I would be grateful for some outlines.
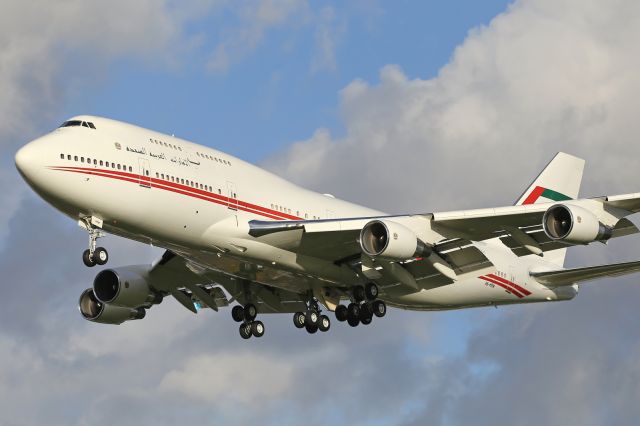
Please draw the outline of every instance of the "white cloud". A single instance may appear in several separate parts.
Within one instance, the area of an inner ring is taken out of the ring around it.
[[[344,35],[346,31],[346,21],[336,14],[335,10],[329,6],[325,6],[320,12],[317,21],[315,32],[315,50],[311,65],[311,71],[316,72],[323,70],[334,71],[338,68],[335,55],[338,42]]]
[[[292,385],[295,365],[287,360],[263,354],[251,352],[208,355],[200,355],[187,360],[184,366],[168,372],[161,381],[159,387],[161,391],[172,393],[178,392],[206,403],[217,403],[222,405],[226,403],[248,405],[254,410],[259,410],[260,401],[280,398],[285,392],[289,391]]]
[[[409,78],[399,66],[389,65],[380,70],[380,82],[374,85],[356,79],[342,91],[340,105],[347,135],[329,140],[323,132],[316,133],[311,139],[297,143],[283,156],[270,162],[273,169],[300,183],[391,211],[417,211],[511,202],[556,151],[567,150],[603,167],[587,167],[586,186],[593,191],[630,190],[639,124],[633,112],[637,110],[640,83],[636,77],[640,64],[638,56],[633,54],[640,27],[640,6],[633,2],[621,2],[615,7],[598,2],[533,0],[517,2],[487,26],[472,30],[464,43],[457,48],[450,62],[432,79]],[[313,157],[322,167],[300,168]],[[346,185],[355,175],[361,177],[357,185]]]

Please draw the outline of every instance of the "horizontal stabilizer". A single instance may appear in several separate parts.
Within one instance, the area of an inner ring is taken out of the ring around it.
[[[640,272],[640,261],[630,262],[578,268],[551,271],[537,272],[531,272],[530,274],[534,279],[542,284],[552,287],[570,285],[580,282],[607,276],[619,276],[633,273]]]

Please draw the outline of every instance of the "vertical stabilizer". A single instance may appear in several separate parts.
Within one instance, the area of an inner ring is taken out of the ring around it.
[[[536,178],[518,200],[514,205],[522,205],[553,202],[574,199],[578,198],[585,162],[584,160],[562,152],[559,152]],[[550,251],[545,253],[544,258],[549,261],[559,266],[563,266],[566,253],[566,248]]]

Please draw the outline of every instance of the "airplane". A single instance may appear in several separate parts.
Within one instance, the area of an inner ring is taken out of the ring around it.
[[[195,314],[202,310],[229,307],[243,339],[264,336],[265,326],[256,316],[271,313],[292,313],[294,326],[311,334],[328,331],[332,323],[325,310],[352,327],[371,324],[374,318],[385,317],[387,306],[409,310],[430,311],[569,300],[576,296],[581,282],[607,276],[616,276],[640,271],[640,261],[567,269],[563,268],[567,247],[602,242],[639,232],[627,216],[640,211],[640,193],[589,198],[578,198],[585,161],[560,151],[513,205],[475,210],[392,215],[299,187],[265,170],[220,151],[172,136],[115,120],[82,114],[65,121],[60,127],[20,148],[14,161],[21,176],[37,194],[61,212],[75,220],[89,235],[88,247],[81,256],[86,267],[107,264],[108,251],[96,242],[107,233],[163,248],[165,253],[151,265],[133,265],[101,270],[79,299],[79,311],[86,320],[113,325],[144,318],[146,311],[170,296]]]

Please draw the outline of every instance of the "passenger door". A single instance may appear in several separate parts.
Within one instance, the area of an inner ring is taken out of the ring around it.
[[[237,196],[236,187],[235,183],[228,181],[227,180],[228,200],[228,209],[232,210],[237,211],[238,207],[238,203]]]
[[[151,187],[150,174],[150,164],[148,159],[139,158],[139,185],[142,187],[149,188]]]

